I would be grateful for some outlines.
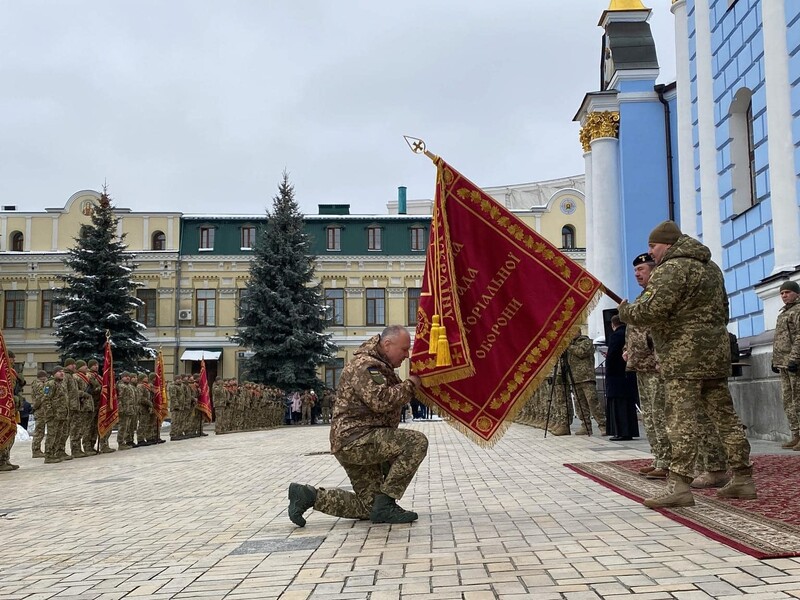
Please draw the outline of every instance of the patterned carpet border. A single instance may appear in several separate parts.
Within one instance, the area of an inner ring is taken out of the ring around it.
[[[759,559],[779,558],[800,556],[800,511],[795,496],[800,488],[800,456],[769,455],[754,457],[754,473],[759,495],[758,500],[724,500],[715,498],[715,490],[694,491],[695,507],[656,510],[665,516],[706,536]],[[650,460],[617,461],[573,463],[564,466],[628,498],[640,503],[646,498],[657,494],[665,485],[664,481],[648,480],[637,473],[639,468],[650,464]]]

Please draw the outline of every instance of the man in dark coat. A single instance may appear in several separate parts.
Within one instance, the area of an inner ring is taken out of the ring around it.
[[[626,362],[623,356],[625,345],[626,326],[621,322],[618,316],[614,315],[611,320],[611,325],[613,332],[607,341],[608,350],[606,360],[606,390],[608,415],[607,419],[608,431],[612,441],[627,441],[639,436],[637,411],[638,395],[636,385],[635,374],[626,370]]]

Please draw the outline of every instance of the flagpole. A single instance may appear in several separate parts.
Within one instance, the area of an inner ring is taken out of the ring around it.
[[[438,157],[429,151],[424,140],[410,136],[404,135],[404,139],[413,153],[418,154],[423,154],[429,158],[435,163]],[[601,281],[601,290],[612,300],[618,304],[622,303],[623,299],[617,294],[606,286]]]

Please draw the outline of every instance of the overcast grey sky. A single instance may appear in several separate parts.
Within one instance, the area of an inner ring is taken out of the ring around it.
[[[597,89],[602,30],[596,24],[610,0],[498,0],[494,2],[336,0],[0,0],[0,204],[16,204],[21,211],[60,206],[78,189],[99,189],[106,179],[116,206],[146,211],[260,213],[270,206],[283,168],[288,170],[303,212],[314,214],[319,203],[349,203],[357,213],[382,213],[400,185],[407,185],[409,199],[433,197],[435,172],[429,160],[410,153],[401,136],[405,133],[426,139],[428,146],[481,186],[529,182],[583,173],[583,158],[573,117],[585,93]],[[660,83],[675,78],[673,24],[669,0],[643,0],[654,11],[651,21],[661,66]]]

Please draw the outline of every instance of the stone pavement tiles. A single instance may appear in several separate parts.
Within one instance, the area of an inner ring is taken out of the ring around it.
[[[372,600],[533,598],[578,600],[639,598],[643,600],[721,598],[800,598],[800,559],[756,560],[703,536],[568,470],[562,463],[644,457],[640,444],[616,444],[600,438],[543,436],[540,430],[514,424],[494,449],[482,450],[442,422],[420,422],[404,425],[425,432],[431,440],[429,455],[401,504],[420,513],[419,521],[410,525],[371,525],[310,512],[306,528],[296,528],[286,517],[286,487],[293,480],[329,487],[348,485],[344,473],[328,450],[328,426],[296,427],[189,440],[51,465],[30,459],[30,443],[16,443],[11,456],[23,468],[0,476],[0,600],[62,598],[368,599]]]

